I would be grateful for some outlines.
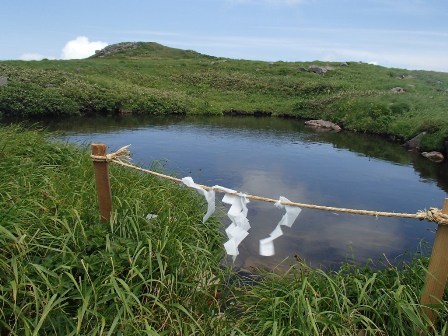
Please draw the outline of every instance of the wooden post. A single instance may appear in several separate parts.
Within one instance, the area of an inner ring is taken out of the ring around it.
[[[104,161],[95,161],[94,159],[93,163],[95,176],[96,187],[98,199],[99,208],[102,221],[109,221],[111,216],[112,206],[112,200],[111,193],[108,170],[108,162]],[[102,156],[106,156],[106,145],[102,144],[92,144],[91,149],[92,155]]]
[[[433,305],[435,306],[441,303],[448,277],[448,226],[439,224],[437,230],[431,256],[428,271],[425,282],[423,293],[421,297],[421,304],[430,306]],[[434,325],[436,317],[433,311],[425,307],[424,312],[429,318]],[[448,213],[448,198],[445,198],[442,212],[446,214]]]

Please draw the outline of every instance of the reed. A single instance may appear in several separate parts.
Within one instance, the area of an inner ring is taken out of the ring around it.
[[[295,265],[287,274],[277,275],[270,273],[264,275],[264,280],[254,286],[241,288],[235,308],[240,314],[240,318],[236,323],[251,331],[250,334],[259,335],[446,335],[448,307],[446,296],[436,313],[439,319],[436,325],[432,326],[419,303],[420,293],[427,269],[427,258],[415,257],[411,264],[398,268],[390,265],[381,270],[375,270],[371,267],[360,267],[346,263],[339,270],[331,272],[310,268],[303,264]]]

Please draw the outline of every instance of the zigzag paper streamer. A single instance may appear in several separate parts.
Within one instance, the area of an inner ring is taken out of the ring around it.
[[[231,206],[227,214],[232,223],[227,227],[225,231],[229,239],[224,245],[227,254],[233,256],[234,262],[236,257],[239,253],[238,246],[248,235],[248,231],[251,227],[247,218],[248,209],[246,208],[249,201],[244,194],[232,194],[236,192],[230,189],[218,186],[213,187],[227,192],[222,199],[223,203],[230,204]]]
[[[201,194],[204,196],[207,202],[208,206],[207,212],[204,216],[203,219],[203,223],[205,223],[210,216],[214,213],[215,209],[215,191],[212,189],[208,191],[207,191],[193,181],[192,177],[184,177],[183,179],[182,177],[182,182],[187,186],[195,189]]]
[[[276,207],[281,208],[285,208],[286,212],[274,230],[270,233],[269,237],[260,240],[259,245],[259,254],[263,256],[272,256],[275,254],[275,250],[273,241],[284,234],[281,228],[282,224],[284,226],[291,227],[301,211],[301,208],[295,207],[290,206],[281,204],[282,201],[289,202],[289,200],[281,195],[279,201],[275,205]]]

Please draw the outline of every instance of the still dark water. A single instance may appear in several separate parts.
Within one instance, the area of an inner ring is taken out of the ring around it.
[[[281,195],[293,201],[340,207],[414,213],[418,210],[435,206],[440,208],[448,188],[448,172],[446,164],[435,164],[379,137],[348,133],[322,133],[305,127],[302,121],[273,118],[233,117],[190,117],[174,118],[136,117],[106,118],[71,119],[50,124],[49,129],[62,131],[68,141],[83,144],[94,142],[107,144],[110,152],[130,143],[134,162],[147,167],[155,161],[179,177],[192,176],[195,182],[208,185],[220,185],[247,193],[278,199]],[[335,268],[343,261],[355,259],[359,264],[369,259],[384,261],[383,253],[393,263],[404,254],[415,252],[423,240],[431,248],[434,236],[435,225],[425,222],[342,214],[304,209],[291,229],[284,228],[285,235],[275,241],[276,256],[262,257],[258,255],[259,239],[266,238],[284,214],[272,204],[252,201],[248,204],[251,227],[250,234],[240,246],[240,253],[234,266],[246,268],[254,266],[272,269],[282,262],[282,268],[294,263],[294,254],[316,267],[323,265]],[[226,227],[230,221],[223,215],[223,223]]]

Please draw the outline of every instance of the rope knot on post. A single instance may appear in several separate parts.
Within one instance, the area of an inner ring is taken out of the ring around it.
[[[115,152],[108,154],[104,155],[106,156],[91,155],[92,160],[95,162],[111,162],[115,160],[117,160],[121,162],[124,162],[129,163],[131,159],[131,154],[127,147],[131,146],[129,145],[122,147]]]
[[[440,225],[448,225],[448,214],[443,213],[441,209],[435,208],[431,208],[425,212],[421,211],[417,214],[419,215],[421,220],[425,219],[431,222],[434,222]]]

